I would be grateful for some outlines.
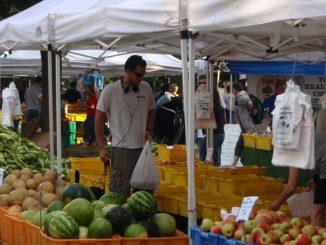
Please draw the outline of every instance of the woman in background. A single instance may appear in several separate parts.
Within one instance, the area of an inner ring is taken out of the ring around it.
[[[98,98],[92,85],[88,84],[84,86],[86,95],[87,95],[87,100],[85,105],[87,109],[86,110],[87,117],[84,123],[84,141],[88,146],[94,144],[96,139],[95,132],[95,120],[96,108],[98,100]]]

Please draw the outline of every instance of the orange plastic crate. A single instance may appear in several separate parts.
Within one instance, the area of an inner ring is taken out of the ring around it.
[[[26,240],[27,232],[25,221],[21,220],[18,216],[20,215],[13,215],[5,214],[4,219],[4,235],[3,240],[5,240],[7,245],[19,245],[26,244]]]
[[[5,223],[4,219],[6,214],[7,214],[7,208],[1,207],[0,208],[0,239],[3,240],[4,238],[4,231]]]
[[[121,243],[121,237],[115,235],[111,238],[107,239],[54,239],[48,236],[42,232],[40,232],[40,244],[43,245],[120,245]]]
[[[154,245],[152,244],[159,245],[188,245],[189,241],[187,240],[189,239],[187,235],[182,232],[178,230],[177,229],[175,236],[168,237],[150,238],[122,238],[121,241],[121,245]]]
[[[26,241],[25,245],[40,245],[40,238],[41,228],[29,222],[25,222],[26,232],[27,236],[25,237]]]

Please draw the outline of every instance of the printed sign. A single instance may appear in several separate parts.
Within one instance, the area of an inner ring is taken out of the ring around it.
[[[244,197],[238,214],[237,217],[236,221],[244,221],[249,220],[249,217],[258,198],[258,196],[253,196],[249,197]]]
[[[222,143],[221,161],[221,165],[231,165],[233,161],[235,147],[242,129],[240,127],[238,124],[226,124],[224,127],[225,134],[225,138],[223,144]]]
[[[4,184],[3,183],[4,173],[5,169],[1,168],[0,169],[0,185]]]

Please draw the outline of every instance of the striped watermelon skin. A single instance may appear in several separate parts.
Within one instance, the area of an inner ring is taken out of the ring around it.
[[[144,219],[148,218],[157,212],[157,202],[154,196],[148,192],[144,191],[139,191],[135,193],[134,193],[129,197],[128,202],[128,206],[133,216],[137,218],[138,219]]]
[[[114,192],[107,192],[109,193],[105,193],[99,200],[104,202],[106,205],[109,204],[115,204],[120,206],[125,203],[125,200],[121,194]]]
[[[69,239],[78,238],[79,236],[79,226],[77,222],[71,217],[67,215],[59,215],[57,216],[53,216],[50,221],[48,228],[50,236],[55,239]]]
[[[44,223],[43,229],[48,236],[49,234],[49,225],[52,218],[60,215],[67,215],[67,213],[63,211],[59,210],[54,210],[56,211],[52,211],[52,212],[47,214],[45,218]]]

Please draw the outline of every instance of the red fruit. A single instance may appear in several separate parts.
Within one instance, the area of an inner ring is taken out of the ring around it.
[[[297,238],[296,241],[296,245],[309,245],[311,244],[310,237],[309,239],[308,235],[304,234],[300,234]]]

